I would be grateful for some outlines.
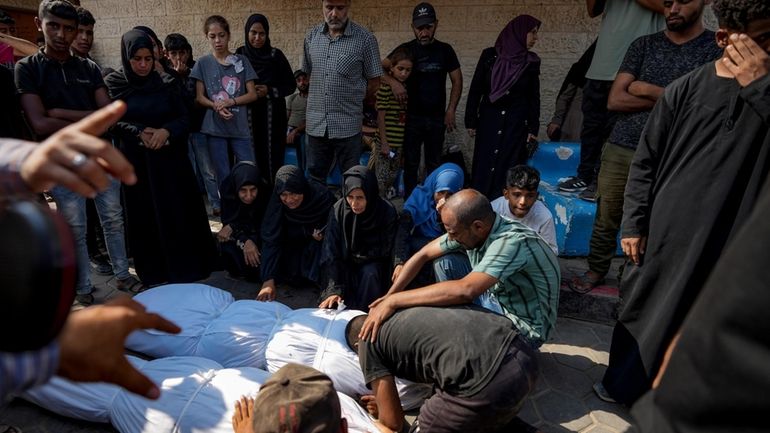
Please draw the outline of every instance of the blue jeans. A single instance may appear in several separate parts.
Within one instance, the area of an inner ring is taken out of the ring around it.
[[[94,200],[104,234],[108,252],[115,276],[119,279],[129,278],[128,265],[124,234],[122,207],[120,203],[120,182],[112,179],[107,189],[96,196]],[[85,198],[63,187],[57,186],[51,190],[59,211],[68,223],[73,233],[76,251],[78,274],[76,288],[77,294],[86,294],[91,293],[90,268],[86,239],[86,209]]]
[[[208,143],[208,139],[205,134],[198,132],[192,132],[189,136],[189,150],[188,154],[197,177],[203,182],[203,186],[205,190],[212,209],[221,209],[217,180],[209,153]]]
[[[463,278],[472,271],[467,255],[463,253],[456,252],[447,254],[439,258],[434,260],[433,265],[437,282],[452,280],[458,280]],[[499,314],[503,314],[502,308],[491,290],[487,290],[473,301],[473,303]]]
[[[215,171],[217,185],[219,186],[224,179],[230,172],[230,158],[228,150],[232,150],[237,162],[244,161],[250,161],[255,162],[255,153],[249,138],[242,138],[220,137],[207,134],[210,159]]]

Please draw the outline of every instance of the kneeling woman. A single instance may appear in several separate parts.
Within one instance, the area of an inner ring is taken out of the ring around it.
[[[270,199],[261,231],[263,245],[261,271],[263,285],[256,299],[264,301],[274,300],[276,295],[276,280],[285,281],[290,278],[302,278],[318,285],[320,281],[319,274],[319,261],[324,229],[333,201],[333,196],[324,185],[316,182],[308,182],[299,167],[287,165],[280,168],[276,174],[273,193]]]
[[[244,277],[249,281],[259,281],[260,248],[260,230],[267,203],[265,189],[266,184],[261,177],[259,170],[254,162],[243,161],[236,164],[229,175],[225,178],[220,187],[220,192],[222,208],[222,222],[223,226],[217,236],[225,269],[233,276]]]
[[[203,202],[197,190],[195,178],[187,153],[188,117],[184,103],[175,84],[166,82],[154,68],[153,42],[148,35],[139,30],[132,30],[123,35],[121,53],[122,69],[109,74],[105,80],[111,99],[123,99],[127,106],[126,115],[112,128],[118,147],[134,167],[138,180],[135,185],[123,185],[128,243],[133,256],[137,274],[146,285],[192,282],[209,277],[217,253]]]
[[[368,311],[368,305],[387,291],[390,274],[390,265],[397,224],[397,213],[391,203],[380,198],[376,174],[361,165],[353,167],[344,173],[344,196],[334,206],[329,216],[323,247],[321,266],[326,273],[326,285],[321,297],[320,308],[331,308],[343,300],[350,308]]]
[[[464,181],[463,171],[458,165],[451,163],[445,163],[429,174],[422,185],[417,186],[406,200],[400,216],[395,244],[393,282],[397,277],[407,260],[429,242],[445,233],[436,204],[462,189]],[[445,272],[449,266],[459,267],[459,272],[470,271],[470,265],[464,254],[458,253],[450,253],[435,261],[433,269],[426,265],[411,284],[418,287],[434,283],[438,279],[445,279]]]

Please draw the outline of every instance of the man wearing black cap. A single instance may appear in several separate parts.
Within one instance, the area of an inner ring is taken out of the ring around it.
[[[407,197],[417,184],[417,175],[419,168],[421,146],[424,146],[426,173],[430,173],[440,165],[444,139],[445,130],[452,132],[455,128],[455,111],[462,92],[462,75],[457,55],[451,46],[434,38],[438,23],[435,10],[431,4],[423,2],[414,7],[412,26],[415,36],[415,40],[399,45],[411,51],[414,58],[414,66],[406,87],[386,73],[381,79],[391,87],[398,101],[407,101],[407,117],[404,147],[404,172],[405,194]],[[448,73],[452,85],[448,107],[446,103],[446,77]]]

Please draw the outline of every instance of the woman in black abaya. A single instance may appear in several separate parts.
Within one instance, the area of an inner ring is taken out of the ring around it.
[[[134,167],[138,180],[135,185],[123,185],[128,243],[132,252],[137,273],[142,281],[148,285],[197,281],[209,277],[216,255],[215,244],[209,228],[205,207],[197,190],[194,175],[187,156],[188,117],[184,102],[175,86],[164,81],[154,67],[153,43],[147,34],[139,30],[131,30],[122,36],[121,57],[122,69],[111,73],[105,79],[111,98],[125,100],[128,111],[113,129],[117,145]]]
[[[272,46],[269,36],[270,27],[267,18],[260,14],[253,14],[248,19],[245,26],[245,44],[237,49],[236,53],[246,55],[257,75],[255,82],[258,96],[257,100],[249,106],[251,113],[251,125],[257,163],[262,174],[272,182],[278,169],[283,165],[287,130],[287,121],[285,97],[295,92],[296,84],[289,62],[281,50]]]
[[[540,21],[530,15],[520,15],[509,22],[499,35],[494,47],[483,50],[470,85],[466,106],[465,125],[470,135],[476,137],[473,157],[471,186],[492,200],[500,196],[505,185],[505,176],[508,168],[526,163],[528,156],[527,142],[536,138],[539,127],[540,103],[540,58],[531,49],[537,41]]]
[[[343,174],[344,186],[344,197],[337,201],[330,213],[323,244],[321,267],[326,272],[325,289],[321,296],[320,308],[332,308],[343,300],[349,308],[368,311],[368,305],[386,292],[389,285],[391,264],[398,217],[397,212],[390,202],[380,198],[376,174],[360,164],[351,168]]]
[[[308,182],[301,169],[295,166],[287,165],[278,169],[272,195],[268,204],[261,230],[263,246],[261,261],[261,273],[263,285],[256,299],[266,301],[276,299],[276,282],[301,278],[316,285],[320,283],[319,264],[321,245],[327,220],[333,201],[333,196],[325,186],[317,182]]]
[[[250,281],[259,281],[260,250],[261,246],[260,230],[266,207],[268,192],[255,163],[248,161],[242,161],[235,165],[228,176],[224,179],[220,187],[222,210],[222,222],[223,226],[217,236],[219,243],[224,267],[232,276],[243,277]]]

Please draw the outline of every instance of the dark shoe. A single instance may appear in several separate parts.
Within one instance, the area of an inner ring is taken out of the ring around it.
[[[90,258],[91,267],[97,274],[102,275],[112,275],[113,271],[111,263],[103,256],[99,255],[100,256],[94,256]]]
[[[597,397],[606,402],[611,403],[618,403],[606,390],[601,382],[597,382],[593,384],[593,389],[597,396]]]
[[[576,276],[567,282],[568,287],[573,291],[580,294],[584,294],[588,293],[598,286],[605,283],[604,277],[590,270],[584,273],[584,274]]]
[[[579,194],[579,198],[591,202],[596,202],[597,182],[592,182],[588,187]]]
[[[587,183],[578,177],[572,176],[561,182],[559,182],[558,187],[560,191],[569,192],[575,192],[584,190],[588,186]]]
[[[116,279],[116,289],[133,294],[137,294],[142,292],[148,289],[143,283],[133,276],[130,276],[124,279]]]
[[[75,303],[85,307],[92,305],[95,301],[93,295],[90,293],[86,294],[76,294],[75,299]]]

